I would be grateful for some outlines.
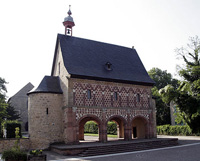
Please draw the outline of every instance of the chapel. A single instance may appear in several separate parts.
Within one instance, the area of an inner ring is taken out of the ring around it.
[[[44,149],[49,147],[52,143],[64,142],[67,144],[77,144],[80,140],[84,140],[84,126],[87,121],[94,121],[98,124],[99,138],[99,142],[107,142],[107,127],[108,121],[113,121],[117,124],[118,130],[118,137],[127,141],[134,139],[155,138],[156,134],[155,102],[152,98],[151,89],[155,82],[149,76],[137,52],[134,48],[129,48],[117,45],[72,36],[72,30],[75,25],[70,8],[68,14],[63,23],[66,33],[57,35],[56,44],[52,67],[50,76],[44,76],[40,84],[35,90],[28,93],[29,135],[30,136],[31,148],[38,149]]]

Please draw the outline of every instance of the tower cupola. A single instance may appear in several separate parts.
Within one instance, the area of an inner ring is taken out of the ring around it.
[[[65,35],[68,35],[72,36],[72,27],[76,25],[75,24],[72,17],[71,16],[72,13],[70,9],[71,6],[69,6],[69,11],[67,12],[68,14],[68,16],[64,18],[64,20],[63,24],[65,27]]]

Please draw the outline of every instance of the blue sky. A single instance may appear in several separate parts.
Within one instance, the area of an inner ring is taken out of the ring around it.
[[[50,75],[55,47],[57,33],[64,34],[64,27],[62,23],[67,14],[68,6],[71,5],[72,16],[76,25],[73,29],[73,36],[124,46],[130,47],[134,46],[138,53],[147,71],[154,67],[166,70],[174,75],[176,74],[176,65],[183,63],[176,59],[175,49],[186,45],[190,36],[200,35],[200,0],[108,0],[83,0],[28,0],[8,0],[6,1],[0,1],[0,18],[1,22],[0,33],[0,76],[6,79],[9,83],[7,85],[8,91],[7,95],[12,96],[30,81],[36,87],[45,75]]]

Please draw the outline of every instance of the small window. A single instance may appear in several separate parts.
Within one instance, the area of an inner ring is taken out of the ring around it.
[[[60,63],[59,61],[58,68],[58,72],[60,76]]]
[[[118,100],[118,96],[117,92],[114,92],[114,100]]]
[[[91,99],[91,90],[87,90],[87,98],[90,99]]]
[[[109,62],[108,62],[104,65],[106,65],[106,69],[108,70],[112,70],[112,66],[111,68],[112,64]]]
[[[140,102],[140,94],[137,94],[136,98],[137,102]]]
[[[46,108],[46,109],[46,113],[48,116],[49,112],[48,108]]]
[[[150,108],[151,106],[151,100],[152,99],[148,98],[148,104]]]

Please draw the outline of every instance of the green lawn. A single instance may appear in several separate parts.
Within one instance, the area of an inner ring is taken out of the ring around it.
[[[86,133],[83,134],[86,136],[99,136],[99,134]],[[116,135],[112,135],[108,134],[107,136],[113,138],[118,138],[118,136]]]

